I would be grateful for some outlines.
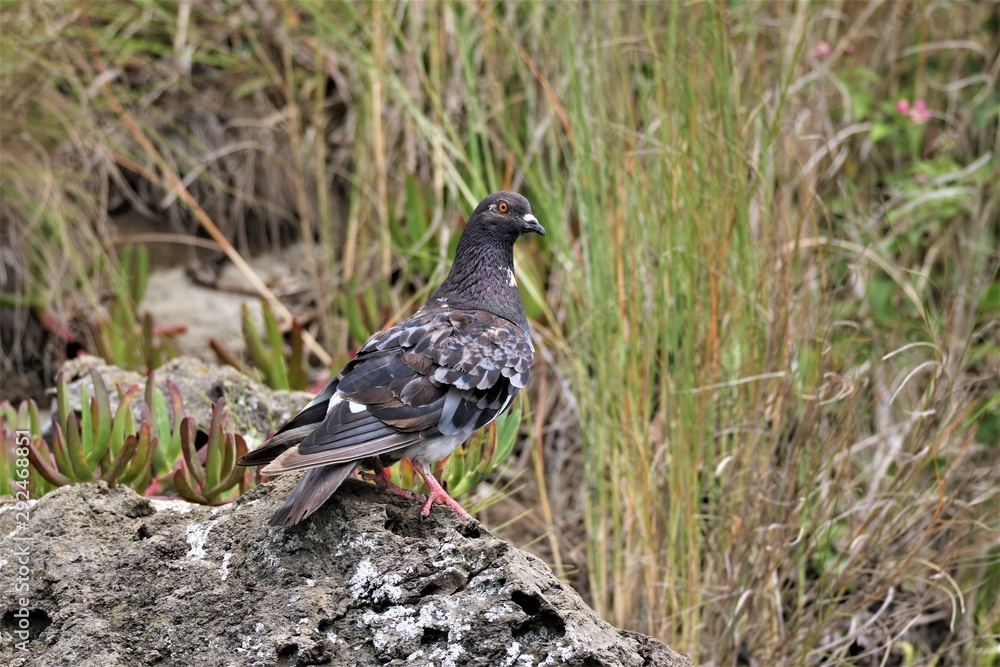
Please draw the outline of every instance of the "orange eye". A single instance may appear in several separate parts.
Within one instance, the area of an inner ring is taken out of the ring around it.
[[[509,204],[505,201],[500,201],[497,206],[497,210],[501,213],[506,213],[509,209]]]

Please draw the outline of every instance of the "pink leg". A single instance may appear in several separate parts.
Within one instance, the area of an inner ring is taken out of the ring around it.
[[[402,488],[392,482],[391,477],[388,471],[382,464],[378,456],[372,458],[374,473],[362,473],[361,477],[367,481],[374,481],[379,488],[392,494],[411,500],[425,501],[426,495]]]
[[[433,474],[429,471],[417,460],[412,460],[412,464],[417,473],[423,477],[425,482],[430,489],[430,493],[421,511],[421,515],[425,517],[429,516],[431,506],[435,501],[449,506],[465,521],[473,521],[471,515],[456,501],[451,497],[436,479]]]

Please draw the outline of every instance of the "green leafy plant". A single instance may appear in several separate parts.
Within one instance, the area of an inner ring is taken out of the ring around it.
[[[252,487],[256,481],[251,471],[235,466],[235,461],[247,451],[244,439],[234,432],[221,397],[214,405],[206,443],[200,449],[196,443],[198,434],[195,422],[186,412],[180,389],[168,380],[166,395],[156,385],[152,374],[147,377],[144,394],[140,396],[138,383],[128,388],[117,387],[118,406],[112,411],[109,391],[100,374],[92,369],[89,374],[92,390],[83,382],[80,387],[82,409],[79,415],[70,405],[70,392],[64,374],[58,375],[56,385],[56,412],[51,443],[42,438],[37,410],[31,401],[23,402],[17,410],[8,404],[0,405],[0,473],[4,476],[0,492],[10,492],[12,475],[14,428],[28,428],[33,438],[27,449],[31,478],[31,497],[39,497],[53,488],[70,484],[102,480],[111,485],[124,484],[145,495],[179,494],[189,501],[210,504],[226,502]],[[132,410],[137,402],[140,418],[137,425]]]
[[[263,323],[263,331],[259,330],[247,304],[243,304],[241,311],[241,325],[247,352],[253,364],[260,372],[264,383],[273,389],[292,390],[304,390],[308,384],[308,372],[302,326],[297,320],[293,320],[289,333],[289,343],[287,352],[281,327],[271,308],[266,301],[261,301],[261,308]],[[247,370],[242,362],[217,340],[212,340],[210,344],[220,362],[232,366],[246,374]]]
[[[181,449],[183,454],[182,462],[174,473],[174,484],[179,494],[189,501],[204,504],[219,504],[240,495],[253,486],[254,480],[253,470],[234,466],[235,462],[248,451],[243,437],[226,429],[225,399],[221,398],[212,406],[212,418],[207,440],[201,456],[195,446],[196,426],[188,416],[180,424]]]
[[[27,451],[23,457],[18,455],[19,444],[16,439],[16,430],[27,430],[30,437],[35,437],[40,431],[40,421],[37,407],[33,400],[23,401],[16,410],[9,402],[0,403],[0,495],[14,495],[18,491],[26,489],[30,498],[37,498],[50,490],[51,486],[28,464],[26,472],[28,476],[26,481],[19,469],[24,467],[18,460],[27,461]]]
[[[392,217],[389,222],[389,229],[395,254],[400,257],[400,267],[404,274],[399,279],[407,282],[414,276],[427,276],[432,274],[436,268],[437,260],[433,251],[434,231],[429,223],[432,208],[431,203],[432,191],[412,176],[408,176],[405,181],[405,197],[402,217]]]
[[[174,465],[181,456],[181,423],[186,415],[183,397],[179,388],[172,380],[166,380],[167,396],[156,386],[154,375],[150,374],[147,379],[141,411],[142,421],[151,423],[159,443],[153,459],[153,469],[157,480],[170,479]]]
[[[107,361],[123,368],[148,371],[158,367],[178,354],[173,338],[184,331],[185,327],[158,327],[150,313],[138,314],[138,307],[148,287],[149,273],[149,262],[148,251],[145,246],[125,246],[120,257],[121,278],[117,284],[112,302],[106,312],[91,320],[91,332],[97,353]]]
[[[365,284],[360,280],[352,277],[346,281],[335,300],[339,311],[343,313],[351,336],[355,341],[362,342],[382,326],[384,320],[377,304],[386,302],[379,299],[379,290],[377,286],[371,283]]]
[[[55,431],[51,445],[37,437],[29,449],[31,464],[48,482],[55,486],[101,479],[111,485],[124,484],[142,491],[148,484],[151,472],[150,463],[158,442],[148,422],[143,422],[137,432],[130,407],[138,392],[138,384],[125,391],[118,387],[119,401],[117,410],[112,413],[108,391],[101,376],[93,369],[90,375],[93,385],[94,396],[89,398],[86,385],[81,385],[81,405],[83,409],[80,418],[70,407],[65,376],[61,372],[57,379],[57,398],[58,418],[53,425]]]

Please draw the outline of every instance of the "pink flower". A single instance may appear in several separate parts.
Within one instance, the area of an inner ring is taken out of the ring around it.
[[[816,45],[812,52],[813,57],[818,58],[823,58],[827,56],[831,53],[832,49],[829,43],[822,41]]]
[[[922,124],[926,122],[930,119],[931,115],[927,107],[925,100],[921,99],[915,100],[912,107],[907,99],[903,98],[898,101],[896,105],[896,109],[898,113],[908,116],[914,124]]]
[[[927,109],[926,103],[923,99],[919,99],[914,102],[914,106],[910,113],[910,116],[914,123],[919,124],[927,122],[930,118],[930,113]]]

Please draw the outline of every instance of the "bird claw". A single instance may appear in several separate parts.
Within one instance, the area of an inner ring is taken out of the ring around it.
[[[382,478],[375,474],[371,473],[362,473],[361,478],[366,481],[374,482],[379,489],[411,501],[425,502],[426,498],[424,494],[403,488],[391,482],[387,482]]]
[[[450,507],[466,522],[473,521],[472,517],[457,501],[453,499],[430,472],[426,470],[422,464],[415,460],[413,462],[414,468],[424,479],[430,491],[422,508],[420,514],[423,519],[429,516],[431,506],[436,502]]]
[[[403,488],[393,483],[388,471],[376,457],[373,463],[374,472],[370,473],[366,472],[361,473],[361,478],[366,481],[374,482],[379,489],[400,497],[413,501],[424,502],[427,498],[424,494]]]

